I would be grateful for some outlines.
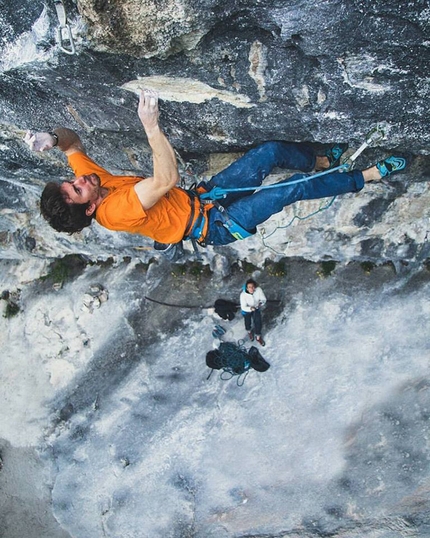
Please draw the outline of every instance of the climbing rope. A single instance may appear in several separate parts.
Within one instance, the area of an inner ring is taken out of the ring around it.
[[[144,296],[145,299],[151,302],[165,306],[172,307],[180,308],[197,309],[206,309],[213,308],[213,305],[208,306],[196,305],[191,305],[175,304],[164,302],[157,300],[154,299],[147,296]],[[273,303],[280,304],[281,300],[268,300],[265,302],[269,303]],[[239,304],[235,304],[235,306],[239,307],[241,305]]]
[[[330,201],[330,202],[325,205],[320,207],[315,211],[305,216],[301,216],[296,214],[293,217],[287,224],[282,226],[278,226],[269,234],[264,236],[264,240],[268,238],[272,235],[279,229],[285,229],[292,225],[292,224],[295,220],[299,220],[302,221],[310,218],[325,210],[329,209],[334,202],[337,197],[335,195]]]
[[[346,171],[350,169],[348,164],[346,163],[333,168],[294,180],[283,183],[279,183],[266,185],[247,187],[226,188],[216,187],[212,188],[209,192],[200,194],[200,198],[205,199],[218,200],[226,197],[230,192],[235,192],[258,191],[284,187],[309,181],[322,176],[338,171]]]
[[[292,218],[286,225],[280,226],[276,226],[274,230],[267,235],[260,231],[260,235],[263,245],[268,248],[277,254],[281,254],[283,253],[278,251],[266,243],[266,240],[274,234],[281,229],[285,229],[291,226],[294,221],[297,220],[303,221],[308,219],[330,208],[333,204],[337,197],[335,195],[326,205],[320,206],[317,210],[310,213],[308,215],[302,216],[295,214]]]
[[[191,305],[173,304],[160,301],[154,299],[147,296],[143,297],[148,301],[153,302],[162,305],[170,307],[184,308],[193,309],[204,309],[213,308],[213,305],[209,306],[195,305]]]
[[[248,353],[242,341],[239,341],[237,345],[231,342],[222,342],[216,353],[216,357],[214,360],[216,369],[221,369],[220,378],[222,380],[229,380],[237,376],[236,382],[238,386],[243,386],[243,385],[251,367],[251,364]],[[209,379],[214,369],[213,367],[207,379]]]

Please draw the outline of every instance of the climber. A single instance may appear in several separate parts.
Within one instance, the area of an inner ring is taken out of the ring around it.
[[[288,205],[302,199],[313,199],[360,191],[367,182],[375,181],[405,168],[407,162],[401,157],[390,157],[363,171],[333,172],[298,184],[288,185],[289,181],[306,176],[306,174],[297,174],[281,182],[282,187],[269,190],[230,193],[221,203],[201,200],[199,196],[215,187],[258,187],[274,167],[307,171],[328,169],[337,165],[346,146],[335,145],[322,156],[317,156],[308,144],[273,141],[264,143],[251,150],[224,170],[189,191],[176,186],[179,176],[175,153],[159,125],[158,95],[152,90],[143,90],[140,95],[138,114],[152,150],[153,164],[153,177],[114,176],[89,158],[78,135],[70,129],[58,128],[50,133],[27,133],[24,140],[33,151],[45,151],[55,147],[64,152],[75,175],[74,179],[59,184],[50,182],[46,185],[41,198],[41,214],[56,231],[74,233],[91,224],[93,217],[100,224],[108,229],[145,235],[153,239],[155,248],[168,251],[181,245],[183,239],[191,239],[202,245],[224,245],[253,234],[257,226]]]
[[[267,302],[266,297],[262,289],[255,280],[249,278],[246,282],[240,295],[240,299],[241,311],[244,318],[245,328],[251,341],[256,340],[260,345],[265,346],[265,342],[262,336],[262,324],[261,309]]]

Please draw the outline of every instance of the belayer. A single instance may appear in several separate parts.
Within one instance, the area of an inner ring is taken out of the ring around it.
[[[241,311],[244,318],[245,328],[251,341],[256,340],[260,345],[264,346],[265,342],[262,336],[262,324],[261,309],[266,304],[267,300],[262,288],[258,285],[256,281],[252,279],[248,279],[243,287],[240,297],[240,301]]]
[[[41,196],[41,213],[53,228],[61,232],[75,233],[91,224],[93,217],[101,225],[111,230],[140,234],[152,238],[161,250],[180,244],[182,240],[191,239],[202,245],[224,245],[256,233],[257,226],[285,207],[300,200],[321,198],[360,191],[367,182],[375,181],[405,168],[407,162],[401,157],[390,157],[363,171],[356,170],[345,172],[334,171],[307,181],[288,185],[292,181],[308,174],[297,174],[279,183],[282,187],[264,190],[231,192],[219,203],[198,197],[216,187],[225,189],[253,187],[258,188],[274,167],[299,170],[308,173],[314,170],[326,170],[337,166],[344,147],[337,145],[318,157],[308,144],[270,141],[257,146],[208,181],[203,181],[195,188],[188,190],[178,187],[179,174],[174,150],[159,126],[158,95],[150,90],[143,90],[140,95],[138,113],[152,151],[153,175],[148,178],[112,175],[88,157],[79,136],[68,128],[57,128],[51,133],[27,133],[24,140],[34,151],[45,151],[55,147],[64,152],[76,177],[60,184],[51,182],[46,185]]]

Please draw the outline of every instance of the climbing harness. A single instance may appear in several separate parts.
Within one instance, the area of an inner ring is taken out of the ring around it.
[[[194,184],[190,189],[183,189],[189,197],[191,209],[189,218],[185,229],[184,238],[186,240],[194,240],[200,243],[204,231],[206,220],[203,208],[203,204],[200,199],[200,195],[194,190],[196,188]],[[196,210],[199,214],[195,220]]]
[[[185,240],[191,240],[195,253],[199,256],[197,244],[204,246],[204,231],[206,224],[207,216],[204,212],[204,204],[209,203],[217,208],[220,213],[222,218],[221,223],[235,239],[240,240],[244,239],[256,232],[250,232],[246,230],[236,222],[230,218],[226,209],[215,200],[205,200],[204,196],[209,193],[197,193],[192,190],[185,190],[187,193],[190,199],[191,210],[184,237]],[[197,198],[199,205],[199,215],[193,224],[196,208],[195,208]]]
[[[358,156],[371,144],[382,139],[384,137],[384,133],[381,127],[377,126],[372,129],[369,132],[366,136],[365,142],[358,148],[356,152],[343,163],[336,167],[322,171],[317,173],[284,183],[279,183],[267,185],[249,187],[227,188],[215,187],[208,192],[200,194],[200,198],[203,200],[217,200],[225,198],[229,193],[234,192],[258,191],[276,188],[280,188],[309,181],[337,171],[341,172],[348,171],[352,169]]]
[[[213,202],[214,205],[222,215],[223,219],[221,222],[222,224],[233,237],[237,240],[241,240],[251,236],[256,232],[250,232],[245,229],[241,226],[235,221],[229,217],[227,210],[220,204],[215,200]]]
[[[76,53],[74,41],[72,34],[71,29],[67,21],[67,17],[65,7],[62,0],[55,0],[54,3],[58,18],[59,22],[59,26],[57,30],[57,39],[59,46],[60,50],[67,54],[72,55]],[[68,42],[68,47],[66,46],[66,42]]]

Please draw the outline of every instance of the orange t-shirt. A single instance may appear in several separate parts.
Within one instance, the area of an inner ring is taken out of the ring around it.
[[[144,235],[162,243],[178,243],[183,238],[191,211],[191,207],[188,195],[185,191],[177,187],[173,188],[165,195],[150,209],[144,210],[133,186],[145,178],[134,176],[114,176],[98,165],[85,154],[80,152],[76,152],[68,156],[68,161],[76,177],[93,173],[97,174],[100,178],[102,187],[109,189],[109,193],[97,208],[95,217],[98,223],[111,230],[122,231]]]

